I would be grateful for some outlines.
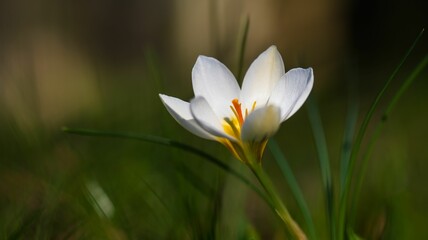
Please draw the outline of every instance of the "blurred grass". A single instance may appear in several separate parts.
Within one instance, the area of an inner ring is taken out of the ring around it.
[[[332,177],[330,163],[330,158],[328,153],[326,139],[320,115],[316,101],[314,96],[311,96],[307,101],[307,108],[308,116],[311,125],[315,143],[317,150],[323,186],[325,196],[326,208],[325,208],[328,225],[330,230],[329,233],[329,239],[336,239],[335,200],[334,190],[332,181]]]
[[[412,52],[422,36],[424,29],[422,29],[399,63],[374,99],[367,113],[365,113],[364,118],[359,128],[354,142],[351,151],[349,160],[345,162],[347,167],[342,168],[347,172],[343,174],[345,177],[343,191],[340,192],[338,219],[338,229],[339,239],[345,239],[347,234],[348,228],[352,228],[352,226],[346,226],[353,221],[347,218],[347,212],[350,204],[348,202],[349,195],[351,195],[352,181],[362,181],[364,174],[360,174],[359,178],[353,179],[354,172],[356,162],[361,150],[361,146],[367,132],[367,129],[374,115],[375,111],[378,111],[380,102],[384,96],[386,91],[390,86],[392,81],[407,59]],[[401,89],[394,95],[397,96],[401,95]],[[396,97],[395,96],[391,101],[392,106],[394,104]],[[406,81],[402,84],[406,85]]]
[[[192,95],[190,76],[191,69],[198,54],[215,55],[228,66],[235,66],[240,19],[242,15],[251,17],[251,25],[241,63],[244,71],[259,52],[272,44],[277,45],[289,70],[302,60],[315,69],[315,89],[328,145],[333,184],[339,183],[340,151],[344,136],[347,94],[345,79],[358,76],[359,112],[366,112],[384,78],[392,69],[426,14],[418,2],[404,4],[392,1],[388,10],[376,12],[376,6],[359,8],[337,2],[221,2],[217,4],[217,36],[213,36],[207,16],[211,2],[197,1],[186,2],[166,1],[87,2],[80,4],[58,1],[5,1],[0,3],[0,239],[283,239],[280,224],[261,199],[235,179],[197,157],[179,150],[115,139],[85,138],[63,134],[59,128],[64,126],[137,132],[176,139],[217,157],[253,181],[248,171],[220,145],[199,139],[182,129],[166,112],[157,96],[160,91],[188,100]],[[425,185],[428,171],[426,140],[428,114],[426,106],[427,73],[425,69],[396,105],[393,118],[389,118],[371,154],[355,218],[355,234],[370,239],[427,239],[428,234],[426,227],[428,191]],[[302,110],[285,123],[275,137],[295,176],[321,239],[328,239],[323,186],[315,147],[311,140],[310,122]],[[302,223],[304,218],[272,155],[266,154],[263,164],[281,190],[290,212]],[[88,194],[88,185],[92,181],[104,194],[115,208],[112,215],[100,215],[93,203],[95,197]],[[406,77],[426,53],[427,45],[424,39],[397,77]],[[365,23],[355,27],[361,19]]]

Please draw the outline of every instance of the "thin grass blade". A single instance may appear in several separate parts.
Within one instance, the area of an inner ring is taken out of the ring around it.
[[[380,101],[384,95],[385,92],[388,88],[391,82],[406,60],[415,47],[417,43],[421,37],[424,31],[424,28],[419,34],[416,39],[406,53],[385,84],[374,100],[369,110],[366,114],[362,123],[360,127],[354,144],[352,148],[351,155],[349,162],[349,166],[345,177],[345,181],[343,190],[340,194],[339,215],[338,222],[339,240],[342,240],[345,236],[345,232],[347,204],[350,190],[352,177],[354,170],[356,160],[363,140],[368,126],[376,109],[377,109]]]
[[[127,139],[140,141],[168,146],[180,149],[193,154],[199,156],[223,170],[239,179],[242,182],[257,193],[266,203],[271,204],[267,197],[253,184],[246,178],[241,174],[224,163],[220,160],[203,151],[189,145],[176,141],[170,139],[164,138],[158,136],[146,135],[134,134],[136,133],[121,132],[101,131],[86,129],[80,129],[66,128],[61,129],[66,133],[86,136],[105,137]]]
[[[322,179],[324,190],[326,196],[327,214],[328,222],[330,230],[330,239],[336,239],[335,234],[335,225],[334,202],[334,196],[332,183],[332,179],[330,167],[330,160],[328,152],[327,145],[321,119],[317,105],[315,101],[314,97],[310,97],[307,103],[307,110],[311,126],[320,164],[321,169]]]
[[[351,214],[350,218],[352,222],[355,219],[356,209],[364,180],[367,169],[368,163],[372,153],[375,145],[385,124],[389,117],[391,112],[398,101],[403,94],[409,87],[419,75],[428,65],[428,54],[424,58],[412,72],[409,77],[405,80],[391,100],[387,106],[382,116],[381,121],[377,125],[374,133],[370,139],[367,149],[363,157],[361,170],[358,173],[357,178],[357,182],[353,197],[353,202],[351,210]]]
[[[165,210],[172,219],[173,215],[173,214],[171,210],[163,199],[156,191],[145,179],[140,177],[141,182],[144,184],[144,185],[152,194],[158,201],[160,204]]]
[[[358,87],[357,83],[358,83],[356,75],[357,71],[353,70],[355,71],[351,71],[351,75],[348,79],[348,110],[346,115],[344,132],[341,149],[340,160],[340,192],[342,192],[345,185],[346,174],[349,164],[351,154],[351,150],[353,139],[355,135],[355,130],[358,117],[358,110],[359,106],[358,101]]]

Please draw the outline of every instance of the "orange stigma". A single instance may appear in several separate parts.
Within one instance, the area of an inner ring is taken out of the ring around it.
[[[233,106],[230,106],[231,108],[238,120],[241,127],[243,125],[244,119],[242,114],[241,103],[239,103],[239,100],[235,98],[232,101]]]

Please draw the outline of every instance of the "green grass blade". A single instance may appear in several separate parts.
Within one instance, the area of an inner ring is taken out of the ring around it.
[[[330,229],[330,239],[336,239],[335,234],[335,225],[334,202],[334,196],[332,183],[332,179],[330,167],[330,161],[328,153],[327,145],[321,119],[317,105],[314,98],[310,97],[307,103],[307,109],[310,122],[317,151],[321,169],[322,179],[324,189],[326,197],[327,213],[328,222]]]
[[[62,129],[66,133],[86,136],[105,137],[127,139],[135,140],[163,145],[172,147],[177,148],[201,157],[206,160],[230,174],[237,178],[246,185],[253,190],[264,200],[270,205],[270,202],[264,194],[253,184],[246,178],[241,174],[224,163],[218,159],[203,151],[189,145],[176,141],[170,139],[164,138],[158,136],[146,135],[142,135],[133,133],[121,132],[101,131],[86,129],[74,129],[66,127]]]
[[[384,123],[386,121],[394,107],[403,94],[414,81],[419,74],[420,74],[422,70],[424,70],[427,65],[428,59],[428,55],[426,55],[423,60],[422,60],[411,74],[405,81],[394,96],[390,103],[387,107],[382,117]]]
[[[295,177],[286,159],[280,149],[278,145],[274,139],[270,139],[268,143],[268,147],[274,157],[276,162],[280,168],[283,175],[286,180],[295,199],[303,215],[308,231],[309,239],[317,239],[314,225],[309,209],[305,200]]]
[[[370,140],[368,144],[367,150],[364,155],[362,161],[362,166],[360,171],[358,172],[356,188],[354,192],[353,198],[353,202],[351,210],[351,215],[350,219],[353,221],[356,214],[356,210],[360,194],[368,164],[369,160],[374,149],[374,147],[387,120],[392,110],[400,98],[403,94],[409,87],[419,75],[428,65],[428,54],[424,58],[412,72],[409,77],[405,80],[391,100],[387,106],[383,114],[380,122],[376,125],[375,131]]]
[[[212,198],[215,194],[215,189],[208,184],[204,179],[199,176],[186,166],[182,163],[176,162],[175,164],[175,168],[180,174],[186,182],[187,182],[197,190],[203,195],[208,198]]]
[[[340,194],[339,214],[338,223],[339,239],[342,240],[345,236],[345,227],[347,204],[350,190],[351,186],[352,175],[354,171],[355,163],[369,123],[374,113],[378,106],[381,99],[388,88],[391,82],[412,51],[423,34],[424,30],[422,30],[412,45],[408,50],[383,87],[376,97],[372,104],[363,121],[360,127],[354,144],[352,148],[351,155],[349,162],[349,166],[346,173],[344,186],[343,190]]]
[[[238,81],[241,81],[243,77],[243,69],[245,52],[248,35],[249,29],[250,21],[248,16],[246,16],[243,25],[241,36],[240,38],[240,42],[238,43],[238,47],[239,51],[238,56],[237,77]]]
[[[157,200],[160,204],[165,210],[172,219],[173,215],[173,214],[171,210],[163,199],[157,192],[144,178],[140,177],[139,179],[143,184],[152,194]]]
[[[351,149],[354,136],[355,132],[356,125],[358,118],[358,110],[359,106],[358,101],[358,95],[357,90],[358,92],[357,80],[354,73],[348,80],[348,110],[346,116],[345,123],[345,127],[342,141],[340,159],[340,192],[342,192],[345,185],[345,179],[347,170],[349,165],[349,161],[351,154]]]

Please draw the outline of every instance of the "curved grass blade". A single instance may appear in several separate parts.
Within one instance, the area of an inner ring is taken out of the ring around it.
[[[364,155],[362,161],[362,167],[358,174],[357,178],[357,182],[355,192],[353,196],[353,203],[351,206],[351,214],[350,218],[352,222],[355,218],[356,212],[356,208],[358,203],[359,197],[363,183],[369,160],[374,149],[374,147],[386,122],[387,121],[392,110],[400,98],[403,94],[419,75],[428,65],[428,54],[425,57],[412,72],[409,77],[405,80],[397,92],[387,106],[387,107],[383,114],[380,122],[376,125],[375,131],[368,144],[367,150]]]
[[[358,101],[358,88],[357,84],[358,82],[356,76],[356,71],[352,71],[352,75],[348,79],[348,110],[346,116],[345,122],[345,126],[341,149],[340,158],[340,192],[342,192],[345,184],[346,173],[349,165],[349,161],[351,154],[351,150],[353,139],[355,134],[355,130],[358,117],[358,110],[359,106]]]
[[[362,123],[360,127],[356,138],[355,143],[352,148],[351,155],[349,162],[349,166],[346,173],[344,186],[343,190],[340,194],[339,212],[338,225],[339,240],[342,240],[345,236],[345,227],[347,204],[350,190],[353,171],[355,166],[355,162],[367,129],[369,123],[374,113],[378,106],[381,99],[388,88],[391,82],[412,51],[421,37],[424,31],[424,28],[419,34],[416,39],[408,50],[383,87],[376,97],[371,106],[369,110],[366,114]]]
[[[336,240],[335,233],[335,225],[334,202],[334,196],[332,183],[332,179],[330,167],[330,163],[325,135],[322,124],[321,119],[317,105],[314,98],[310,97],[307,104],[307,108],[308,114],[312,129],[314,139],[317,150],[318,156],[320,163],[321,170],[322,176],[322,180],[326,196],[327,214],[328,222],[330,229],[330,239]]]
[[[307,226],[308,230],[309,239],[317,239],[314,225],[309,209],[305,200],[295,177],[286,159],[280,149],[278,145],[274,139],[270,139],[268,143],[268,147],[274,157],[276,162],[280,168],[283,175],[286,180],[295,199],[302,213]]]
[[[107,137],[114,138],[130,139],[135,140],[163,145],[172,147],[177,148],[201,157],[239,179],[242,182],[257,193],[258,195],[270,205],[271,204],[267,197],[254,185],[246,178],[241,174],[235,170],[218,159],[205,152],[198,149],[189,145],[176,141],[170,139],[164,138],[157,136],[136,134],[132,133],[122,132],[100,131],[87,129],[76,129],[64,127],[62,130],[67,133],[85,136]]]

